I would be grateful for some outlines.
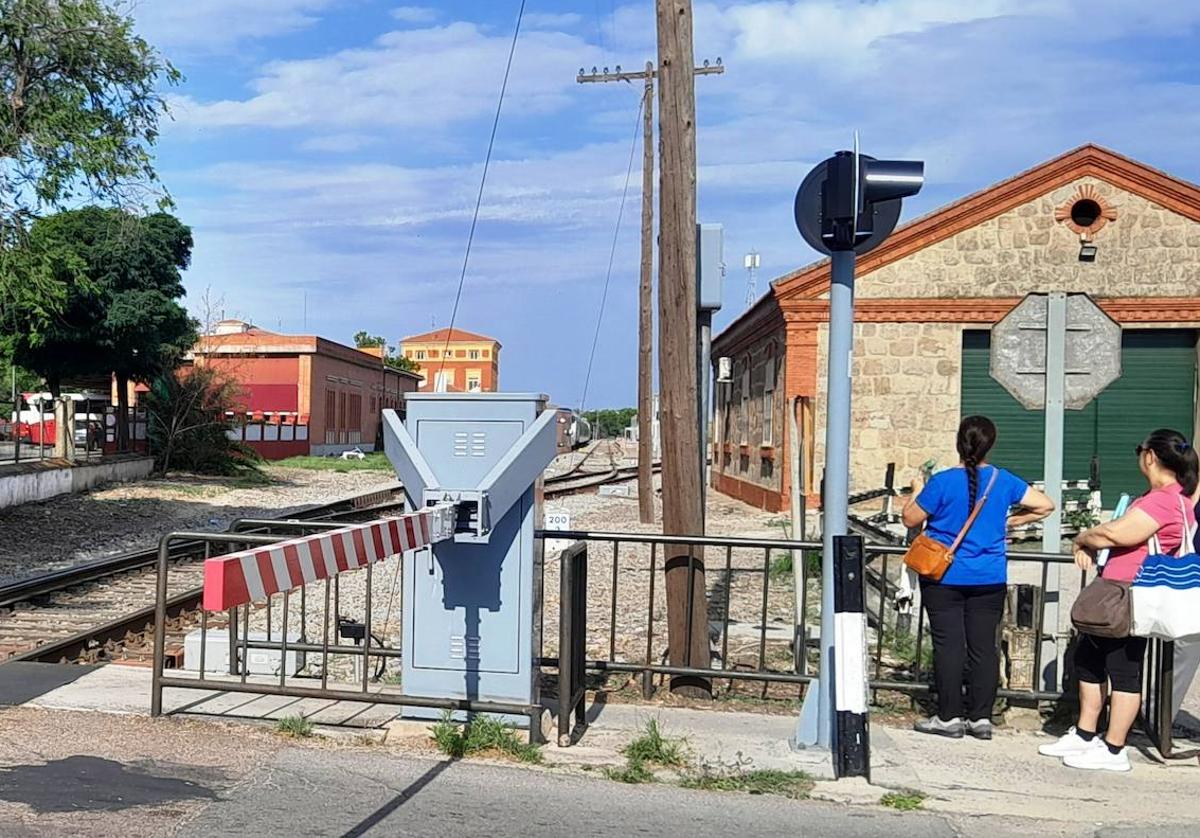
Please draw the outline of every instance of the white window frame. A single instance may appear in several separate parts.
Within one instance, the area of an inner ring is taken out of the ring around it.
[[[762,447],[770,447],[774,445],[773,433],[774,415],[775,363],[773,357],[768,357],[764,363],[764,388],[762,406]]]

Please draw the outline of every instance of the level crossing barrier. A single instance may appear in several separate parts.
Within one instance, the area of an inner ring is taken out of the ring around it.
[[[411,513],[351,526],[318,522],[240,520],[229,533],[170,533],[162,538],[159,547],[151,715],[163,714],[163,690],[178,689],[318,699],[528,717],[531,741],[541,741],[541,707],[471,699],[406,695],[400,690],[372,687],[371,662],[400,661],[401,649],[386,646],[374,632],[378,625],[371,600],[373,567],[380,561],[397,556],[411,557],[419,550],[452,537],[458,512],[456,504],[439,504]],[[170,546],[185,540],[206,544],[205,578],[200,619],[199,661],[195,673],[165,670],[167,619],[172,607]],[[353,572],[365,575],[365,601],[362,622],[341,619],[340,582]],[[229,665],[213,667],[206,658],[213,619],[224,620],[229,651]],[[361,677],[353,685],[330,678],[330,661],[337,657],[357,659]],[[289,670],[289,655],[320,655],[320,676],[305,677]],[[277,656],[278,671],[267,677],[251,674],[252,652],[267,652]],[[292,639],[289,630],[293,594],[300,594],[300,637]],[[253,637],[251,615],[266,613],[266,637]],[[314,611],[320,622],[320,641],[308,636],[309,617]],[[279,533],[265,534],[236,531],[250,526],[256,529],[268,524]],[[278,610],[282,623],[277,631],[271,622]],[[318,603],[310,612],[309,601]]]

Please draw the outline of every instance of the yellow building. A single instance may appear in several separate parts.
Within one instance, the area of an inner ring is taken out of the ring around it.
[[[419,365],[417,373],[422,379],[419,392],[445,391],[450,392],[495,392],[498,387],[498,377],[500,343],[492,338],[458,329],[439,329],[434,331],[402,339],[400,345],[401,355]]]

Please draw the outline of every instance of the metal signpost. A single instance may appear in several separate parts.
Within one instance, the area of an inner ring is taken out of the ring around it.
[[[725,267],[723,259],[723,226],[719,224],[697,224],[696,271],[697,282],[698,366],[698,389],[700,424],[699,431],[699,445],[702,507],[702,523],[705,519],[708,472],[708,429],[710,413],[711,367],[711,330],[713,314],[721,308]]]
[[[799,188],[795,202],[795,222],[806,243],[831,257],[831,273],[826,436],[822,537],[823,541],[820,675],[807,691],[793,744],[799,747],[816,746],[830,749],[836,776],[865,775],[869,772],[869,747],[867,737],[865,658],[866,622],[861,607],[862,539],[848,538],[849,448],[855,256],[873,249],[891,233],[898,221],[902,199],[918,192],[923,183],[923,163],[912,161],[882,161],[859,154],[856,137],[854,150],[839,152],[813,169]],[[858,592],[845,588],[847,584],[858,587]]]
[[[1081,410],[1121,375],[1121,327],[1083,293],[1048,292],[1028,295],[992,329],[990,373],[1026,410],[1045,410],[1044,481],[1047,495],[1055,502],[1055,511],[1044,523],[1042,550],[1047,553],[1060,553],[1061,537],[1064,430],[1064,409]],[[1044,595],[1046,625],[1050,626],[1051,637],[1042,639],[1042,689],[1056,691],[1059,674],[1060,567],[1052,564],[1047,570]]]

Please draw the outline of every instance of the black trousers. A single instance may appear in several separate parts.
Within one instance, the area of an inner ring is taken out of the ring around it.
[[[943,721],[964,717],[971,721],[990,719],[999,682],[998,631],[1004,608],[1006,589],[1004,584],[965,586],[944,585],[922,580],[922,599],[929,617],[934,654],[935,684],[938,700],[938,715]],[[966,702],[963,695],[964,676],[969,684]]]

